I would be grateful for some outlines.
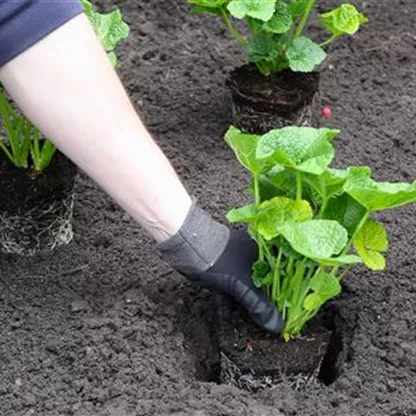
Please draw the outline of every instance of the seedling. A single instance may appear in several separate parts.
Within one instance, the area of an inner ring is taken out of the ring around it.
[[[353,35],[357,32],[361,24],[367,23],[367,18],[356,9],[354,5],[346,3],[329,12],[320,15],[319,22],[329,34],[327,39],[319,43],[312,40],[305,33],[312,12],[317,6],[317,2],[312,0],[188,0],[197,12],[213,14],[221,18],[231,34],[247,52],[249,61],[256,65],[259,71],[266,76],[289,68],[295,72],[311,72],[326,58],[326,53],[323,48],[331,44],[334,40],[343,35]],[[234,19],[243,20],[246,24],[248,35],[239,30],[234,23]]]
[[[416,201],[416,184],[377,182],[371,178],[371,168],[364,166],[352,166],[345,169],[335,169],[330,167],[335,155],[332,141],[341,131],[327,128],[290,127],[274,130],[262,136],[245,134],[231,126],[224,139],[236,154],[238,160],[252,175],[252,184],[249,189],[254,198],[254,203],[233,209],[227,215],[229,222],[249,223],[249,233],[258,245],[259,257],[253,268],[253,279],[256,286],[265,290],[271,301],[282,314],[286,322],[283,337],[288,340],[301,334],[305,325],[328,300],[340,294],[342,280],[352,266],[361,263],[373,270],[383,270],[386,264],[384,256],[388,248],[388,237],[384,226],[372,218],[373,213],[402,206]]]
[[[34,173],[41,173],[48,167],[56,151],[55,146],[48,140],[41,140],[41,132],[28,120],[14,109],[7,99],[4,90],[0,87],[0,115],[3,121],[5,130],[8,139],[7,143],[0,138],[0,147],[4,152],[8,158],[16,167],[25,169],[32,168]]]
[[[50,164],[56,151],[55,146],[48,140],[43,138],[39,130],[26,118],[10,104],[4,90],[0,85],[0,116],[3,122],[7,140],[3,140],[0,136],[0,148],[11,162],[18,168],[26,169],[30,169],[34,176],[43,172]],[[115,51],[118,43],[129,35],[129,26],[124,22],[120,11],[116,10],[108,14],[99,14],[88,0],[81,0],[86,14],[90,21],[98,37],[106,51],[113,66],[118,67],[119,63]]]

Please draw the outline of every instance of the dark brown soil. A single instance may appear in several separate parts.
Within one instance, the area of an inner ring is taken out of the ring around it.
[[[0,154],[0,194],[2,197],[0,200],[0,212],[17,215],[23,215],[41,204],[50,204],[67,198],[69,194],[73,192],[75,177],[77,169],[74,164],[58,151],[55,155],[51,164],[46,171],[40,174],[35,172],[31,169],[20,169],[15,167],[8,159],[2,151]]]
[[[332,355],[334,351],[328,351],[331,335],[330,329],[326,328],[324,319],[317,319],[311,322],[305,329],[302,336],[287,342],[278,336],[269,334],[262,330],[251,320],[242,308],[222,307],[221,302],[218,307],[219,311],[219,321],[216,332],[221,358],[221,367],[220,382],[233,384],[252,392],[260,391],[262,389],[277,386],[283,382],[290,384],[297,390],[303,389],[317,380],[320,372],[321,365],[327,352]]]
[[[273,129],[284,127],[288,125],[303,126],[318,126],[316,119],[316,114],[319,110],[319,73],[297,73],[287,70],[268,76],[262,75],[254,65],[244,65],[237,68],[227,77],[226,84],[230,89],[232,98],[232,122],[236,127],[245,132],[255,134],[263,134]]]
[[[4,154],[0,154],[0,211],[0,252],[25,255],[33,255],[42,251],[49,252],[59,246],[70,242],[73,236],[71,220],[73,212],[74,194],[74,188],[76,177],[77,167],[60,152],[56,152],[51,164],[43,173],[37,173],[32,169],[19,169],[12,164]]]
[[[344,294],[330,305],[338,320],[354,328],[350,347],[343,351],[344,366],[332,384],[317,384],[300,393],[286,386],[254,394],[210,381],[216,378],[218,361],[210,330],[214,311],[210,292],[195,289],[160,261],[149,238],[88,179],[81,177],[77,185],[78,195],[75,216],[76,241],[50,255],[27,259],[11,256],[0,256],[0,415],[11,416],[136,416],[395,416],[416,415],[416,290],[415,267],[416,207],[409,207],[379,215],[389,230],[391,246],[387,270],[377,274],[358,267],[346,280]],[[191,193],[220,220],[231,206],[240,205],[247,177],[221,139],[231,120],[229,92],[224,84],[226,74],[244,62],[242,53],[213,17],[189,14],[184,1],[117,0],[132,27],[132,36],[122,49],[123,68],[119,71],[129,92],[150,129],[179,172]],[[342,137],[336,142],[340,164],[371,164],[380,180],[413,180],[416,176],[415,108],[416,104],[416,2],[412,0],[369,0],[357,2],[370,17],[370,22],[355,39],[345,38],[336,44],[322,69],[321,86],[322,101],[334,110],[330,125],[342,128]],[[339,1],[324,0],[325,9]],[[108,10],[113,2],[99,2]]]
[[[227,81],[227,85],[232,89],[239,98],[249,102],[260,111],[273,111],[284,114],[290,113],[295,111],[306,104],[311,102],[319,87],[319,73],[295,73],[289,70],[285,70],[273,75],[265,76],[260,73],[254,65],[245,65],[233,71]]]

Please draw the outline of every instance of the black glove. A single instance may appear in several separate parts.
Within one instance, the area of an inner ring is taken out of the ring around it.
[[[157,249],[162,253],[165,260],[175,269],[194,282],[217,290],[234,298],[244,306],[257,324],[269,332],[277,334],[282,331],[284,324],[282,317],[275,307],[271,304],[263,291],[255,287],[252,280],[252,267],[257,258],[257,247],[254,241],[244,231],[231,231],[225,226],[215,221],[194,202],[183,224],[178,232],[168,240],[157,245]]]
[[[224,251],[214,265],[204,272],[185,274],[190,280],[196,283],[222,292],[232,297],[245,307],[254,321],[261,327],[269,332],[277,334],[281,332],[284,326],[284,322],[278,310],[271,304],[263,290],[255,287],[252,278],[252,266],[258,257],[258,250],[254,241],[248,236],[245,231],[230,231],[230,239]]]

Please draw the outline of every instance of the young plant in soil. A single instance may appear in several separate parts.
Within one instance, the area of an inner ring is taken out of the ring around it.
[[[250,64],[234,70],[227,81],[233,95],[233,104],[234,124],[245,132],[264,133],[272,128],[282,127],[286,125],[303,125],[312,123],[312,115],[311,108],[314,97],[319,88],[319,77],[315,70],[326,58],[325,48],[343,35],[354,35],[368,19],[351,4],[342,4],[335,9],[319,15],[319,22],[326,34],[322,41],[313,40],[306,31],[313,12],[318,6],[319,1],[309,0],[188,0],[197,12],[214,14],[222,20],[230,33],[245,50]],[[235,25],[235,21],[244,21],[243,25]]]
[[[311,39],[305,32],[313,9],[317,7],[317,0],[296,0],[292,1],[274,0],[187,0],[195,6],[194,11],[211,13],[220,17],[233,37],[246,49],[249,61],[257,66],[258,70],[265,75],[270,75],[288,68],[295,72],[312,72],[325,59],[326,54],[323,48],[331,44],[334,40],[343,35],[354,35],[362,24],[367,23],[367,18],[351,4],[342,4],[334,10],[325,13],[320,16],[319,22],[328,33],[327,39],[319,43]],[[233,19],[244,20],[249,33],[248,37],[240,31],[233,23]]]
[[[416,183],[398,183],[376,182],[371,176],[371,169],[366,166],[350,166],[343,170],[330,167],[335,155],[332,140],[340,133],[337,129],[302,127],[289,127],[273,130],[263,135],[252,135],[243,133],[235,127],[231,127],[224,138],[235,153],[238,160],[252,175],[251,193],[255,202],[232,210],[227,215],[229,222],[249,223],[249,232],[258,245],[259,257],[253,268],[253,279],[256,286],[263,289],[284,317],[286,325],[282,336],[287,341],[301,335],[306,323],[312,319],[326,302],[340,294],[342,289],[341,282],[354,265],[361,263],[373,270],[383,270],[386,264],[384,256],[388,248],[388,235],[382,224],[373,218],[373,213],[402,206],[416,201]]]
[[[72,218],[76,167],[56,149],[52,142],[42,136],[39,130],[14,107],[0,84],[0,118],[6,138],[0,137],[0,191],[2,195],[0,202],[0,249],[5,252],[26,255],[32,255],[38,252],[51,250],[63,244],[69,244],[73,235],[71,222]],[[118,43],[129,35],[129,27],[123,20],[120,11],[116,10],[108,14],[98,14],[88,0],[81,0],[87,15],[112,64],[117,67],[119,63],[114,51]]]
[[[42,139],[40,131],[28,120],[12,107],[6,96],[4,89],[0,87],[0,116],[4,126],[8,141],[0,140],[0,148],[4,153],[12,164],[21,169],[29,169],[30,175],[36,175],[41,173],[49,166],[56,151],[55,146],[48,140]]]

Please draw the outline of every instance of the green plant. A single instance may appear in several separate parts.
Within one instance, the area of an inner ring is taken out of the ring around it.
[[[123,21],[123,17],[119,9],[117,9],[107,14],[101,14],[96,11],[90,1],[86,0],[80,0],[84,7],[85,13],[92,25],[96,34],[102,45],[107,52],[110,60],[114,67],[119,68],[120,64],[115,53],[115,50],[119,42],[129,36],[130,30],[129,26]]]
[[[18,168],[33,168],[33,171],[38,173],[43,172],[50,163],[56,151],[55,146],[48,140],[41,140],[41,133],[32,123],[14,109],[7,99],[4,90],[0,87],[0,115],[3,121],[4,127],[8,139],[7,143],[0,138],[0,147],[12,163]]]
[[[351,4],[343,4],[331,11],[320,15],[319,23],[330,33],[328,39],[318,44],[304,34],[310,19],[311,13],[318,3],[314,0],[188,0],[194,7],[195,12],[210,13],[219,16],[235,39],[246,49],[249,61],[255,64],[260,72],[266,76],[288,68],[295,72],[310,72],[325,59],[326,54],[323,48],[344,34],[353,35],[358,31],[360,25],[367,22],[367,18]],[[249,34],[248,37],[241,33],[233,23],[233,18],[246,21]]]
[[[56,151],[55,146],[47,139],[43,138],[39,130],[23,115],[12,106],[8,100],[4,89],[0,86],[0,116],[3,122],[5,132],[7,137],[7,141],[0,138],[0,148],[11,162],[18,168],[31,169],[34,174],[42,173],[50,164]],[[84,7],[86,16],[88,17],[113,66],[118,68],[119,64],[115,51],[118,43],[123,39],[127,38],[130,31],[129,27],[123,20],[121,13],[118,9],[108,14],[103,14],[97,13],[91,3],[87,0],[80,0]]]
[[[249,189],[254,198],[254,203],[233,209],[227,214],[228,221],[249,223],[249,233],[258,244],[259,258],[253,267],[253,278],[256,286],[263,288],[285,319],[286,325],[282,336],[287,340],[302,333],[303,326],[320,310],[322,304],[341,293],[341,281],[354,264],[363,263],[372,270],[381,270],[385,268],[384,255],[388,248],[387,232],[383,226],[371,217],[373,213],[397,207],[416,201],[416,184],[376,182],[371,177],[371,168],[364,166],[353,166],[342,170],[330,167],[335,155],[332,140],[339,134],[339,130],[324,128],[290,127],[274,130],[262,136],[246,134],[231,126],[224,138],[242,165],[252,174],[252,184]]]

